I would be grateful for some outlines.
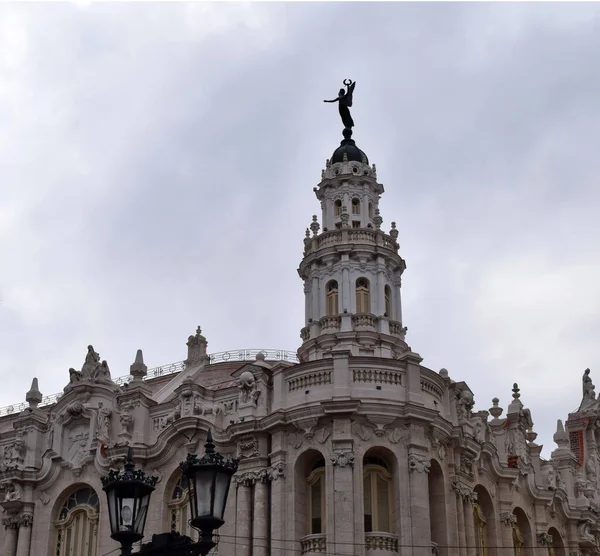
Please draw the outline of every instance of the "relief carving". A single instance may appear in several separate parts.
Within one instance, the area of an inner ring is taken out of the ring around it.
[[[511,512],[500,512],[500,520],[505,526],[510,527],[511,527],[517,523],[517,519],[516,515]]]
[[[331,428],[327,426],[319,428],[315,431],[314,436],[317,440],[319,443],[324,444],[331,434]]]
[[[104,446],[109,447],[111,444],[110,434],[111,430],[111,421],[112,411],[109,407],[104,407],[103,403],[99,401],[99,406],[96,417],[97,429],[97,438]]]
[[[249,436],[240,437],[238,444],[238,455],[239,459],[245,459],[257,456],[259,455],[258,442],[254,436]]]
[[[243,371],[237,381],[237,385],[239,392],[238,406],[251,406],[258,407],[258,400],[260,396],[260,390],[258,390],[256,379],[251,371]]]
[[[0,464],[0,471],[15,470],[22,469],[24,462],[27,449],[25,440],[24,440],[22,431],[17,431],[15,439],[12,443],[4,447],[2,461]]]
[[[397,427],[388,430],[388,438],[391,443],[396,444],[402,441],[405,441],[408,435],[408,431],[407,427]]]
[[[294,449],[298,449],[302,446],[303,440],[302,435],[298,429],[296,429],[289,433],[288,434],[288,438],[289,436],[290,443]]]
[[[356,434],[360,439],[364,441],[368,441],[372,436],[372,429],[369,427],[367,427],[361,423],[356,423],[356,421],[353,425],[354,434]]]
[[[12,481],[3,481],[0,485],[0,490],[4,495],[3,502],[11,502],[20,500],[22,496],[22,491],[20,485]]]

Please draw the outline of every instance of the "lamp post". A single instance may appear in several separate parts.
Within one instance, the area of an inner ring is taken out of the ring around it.
[[[205,454],[200,458],[194,454],[188,454],[187,459],[179,465],[183,475],[187,476],[191,509],[190,525],[200,532],[200,540],[196,544],[188,537],[173,532],[153,535],[152,541],[143,545],[140,552],[151,556],[205,556],[217,544],[213,537],[213,532],[221,527],[232,476],[237,470],[239,462],[235,459],[226,459],[216,451],[210,428],[205,446]],[[107,494],[110,525],[112,538],[121,544],[122,548],[121,556],[131,556],[133,544],[143,538],[150,497],[155,488],[157,478],[146,476],[142,470],[134,470],[131,447],[129,448],[123,474],[111,469],[107,477],[102,477],[103,489]]]
[[[128,556],[132,554],[132,547],[134,543],[142,539],[150,501],[150,497],[155,488],[157,478],[146,476],[142,470],[134,470],[133,456],[131,446],[128,450],[126,462],[122,473],[116,470],[110,470],[108,476],[100,478],[107,496],[109,518],[112,538],[122,545],[121,556]]]
[[[205,448],[205,453],[200,459],[194,454],[188,454],[186,461],[180,464],[181,471],[188,479],[191,510],[190,525],[200,532],[200,540],[196,545],[201,556],[205,556],[216,544],[213,538],[213,532],[221,527],[224,523],[223,518],[232,477],[238,469],[238,460],[231,458],[226,460],[220,453],[216,452],[211,430],[209,428]]]

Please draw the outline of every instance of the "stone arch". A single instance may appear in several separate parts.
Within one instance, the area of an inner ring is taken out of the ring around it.
[[[524,510],[519,507],[515,507],[513,513],[516,518],[516,522],[513,526],[513,540],[518,544],[522,544],[521,552],[515,551],[515,556],[534,556],[534,545],[535,545],[529,520]]]
[[[367,521],[369,521],[364,507],[365,497],[365,481],[369,469],[375,469],[380,468],[388,473],[383,473],[384,479],[389,477],[390,483],[390,487],[388,491],[389,523],[389,534],[398,535],[400,530],[399,523],[399,500],[396,494],[399,490],[399,482],[398,463],[396,455],[390,449],[380,446],[372,446],[364,454],[362,460],[362,465],[363,475],[362,479],[363,489],[363,523],[365,527],[365,533],[369,529]]]
[[[479,484],[473,489],[477,496],[477,501],[476,503],[479,508],[479,512],[485,523],[481,531],[477,526],[477,507],[474,511],[474,518],[476,522],[475,532],[477,538],[478,533],[483,534],[486,550],[485,554],[488,556],[498,556],[498,547],[500,543],[498,539],[498,532],[496,522],[496,516],[493,501],[489,492],[483,485]],[[478,541],[477,546],[481,546]]]
[[[566,553],[563,539],[559,532],[556,528],[552,527],[548,530],[548,534],[552,537],[552,544],[554,551],[555,556],[566,556]]]
[[[312,525],[309,521],[309,516],[311,512],[309,508],[309,479],[316,470],[323,468],[326,475],[327,469],[323,453],[315,449],[308,449],[299,455],[294,466],[294,533],[296,540],[300,541],[306,536],[311,534],[312,529]],[[326,493],[323,488],[321,495],[323,498],[323,507],[326,508]],[[322,516],[323,524],[326,520],[326,514]],[[323,484],[327,484],[325,480]]]
[[[429,499],[429,510],[431,538],[432,542],[438,547],[438,552],[439,556],[448,556],[448,537],[446,507],[446,499],[445,480],[443,470],[441,466],[437,460],[431,459],[428,477]]]
[[[100,498],[96,489],[87,483],[78,482],[65,489],[57,498],[51,513],[51,522],[49,539],[50,553],[54,556],[64,556],[73,553],[83,556],[98,556],[98,535],[100,515]]]
[[[178,466],[171,474],[165,485],[163,496],[163,526],[161,530],[168,532],[177,532],[197,540],[198,536],[198,532],[189,525],[190,511],[187,479],[182,474]]]

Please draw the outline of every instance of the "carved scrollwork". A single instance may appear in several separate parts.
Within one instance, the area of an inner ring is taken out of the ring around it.
[[[551,547],[553,544],[553,537],[549,534],[545,532],[540,532],[538,533],[537,534],[537,539],[540,545],[541,545],[545,547]]]
[[[510,527],[511,527],[517,523],[517,519],[516,515],[511,512],[500,512],[500,520],[505,526]]]
[[[463,483],[459,479],[455,478],[451,481],[451,487],[462,499],[471,503],[477,502],[477,494],[473,490],[473,489]]]
[[[245,459],[257,456],[259,455],[258,445],[258,441],[255,437],[251,435],[247,435],[239,439],[238,446],[238,455],[239,459]]]
[[[349,466],[353,466],[354,462],[355,456],[353,452],[338,452],[330,455],[330,459],[333,465],[342,468]]]

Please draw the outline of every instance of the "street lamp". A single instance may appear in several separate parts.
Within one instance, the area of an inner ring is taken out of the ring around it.
[[[129,447],[123,473],[112,469],[106,477],[100,478],[107,496],[109,517],[111,532],[111,537],[122,545],[122,556],[128,556],[132,554],[132,545],[143,538],[143,533],[149,506],[151,493],[154,491],[157,478],[146,476],[142,470],[134,470],[133,455],[131,447]]]
[[[200,458],[195,454],[188,454],[186,461],[180,464],[181,471],[188,479],[191,510],[190,525],[200,532],[200,539],[197,545],[200,555],[205,556],[217,544],[213,539],[213,532],[224,524],[223,518],[231,480],[238,468],[238,462],[235,458],[225,459],[220,453],[216,452],[211,430],[209,428],[205,448],[205,454]]]

